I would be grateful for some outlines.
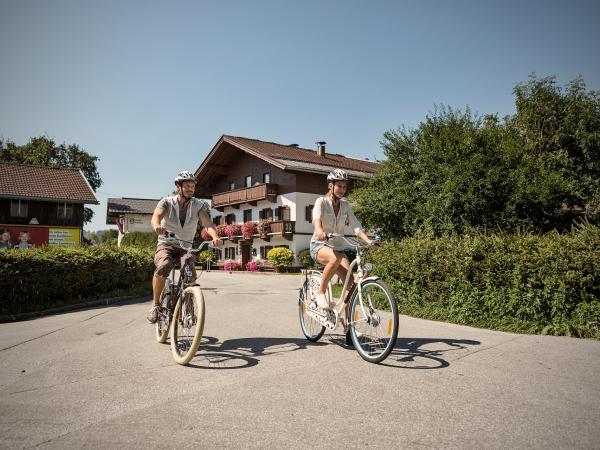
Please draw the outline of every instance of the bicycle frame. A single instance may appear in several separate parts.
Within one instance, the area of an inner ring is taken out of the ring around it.
[[[368,277],[366,276],[371,267],[363,267],[361,258],[363,249],[368,247],[351,241],[341,234],[329,234],[328,237],[341,237],[351,246],[355,248],[356,252],[356,256],[349,266],[344,282],[340,296],[336,301],[333,296],[333,291],[330,279],[327,290],[332,300],[335,300],[335,304],[333,308],[336,317],[346,317],[342,313],[347,304],[344,300],[348,289],[351,277],[354,278],[353,269],[357,266],[357,278],[354,280],[357,291],[358,289],[359,302],[363,315],[364,319],[358,320],[351,320],[348,316],[346,326],[366,321],[367,314],[364,308],[362,293],[362,282],[368,279],[376,279],[379,277]],[[305,280],[311,274],[317,274],[322,278],[322,271],[313,269],[305,271]],[[336,320],[336,329],[339,322],[340,321]]]

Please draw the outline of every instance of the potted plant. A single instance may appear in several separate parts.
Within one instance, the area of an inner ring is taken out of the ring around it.
[[[208,241],[212,240],[212,239],[208,233],[206,229],[206,228],[203,227],[201,231],[201,237],[203,241]]]
[[[243,224],[241,228],[242,229],[242,233],[245,240],[251,240],[253,234],[257,234],[257,226],[256,222],[248,221]]]
[[[250,261],[246,263],[246,270],[253,272],[256,272],[261,270],[261,269],[260,265],[256,262],[252,261]]]
[[[218,225],[216,228],[218,236],[221,237],[227,237],[227,235],[225,232],[225,225]]]
[[[237,261],[231,260],[226,260],[225,265],[224,263],[223,269],[229,271],[229,273],[232,273],[232,271],[237,270],[239,269],[240,265]]]
[[[258,233],[262,239],[264,239],[268,237],[268,233],[270,232],[271,222],[267,219],[261,219],[257,225]]]
[[[241,226],[236,224],[228,224],[230,225],[225,225],[224,232],[227,237],[233,242],[237,242],[237,241],[242,233],[241,228]]]

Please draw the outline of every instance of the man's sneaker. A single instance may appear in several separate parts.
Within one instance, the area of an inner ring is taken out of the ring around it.
[[[320,293],[316,293],[316,305],[323,309],[330,309],[329,303],[327,299],[325,294]]]
[[[157,322],[160,306],[158,305],[153,305],[148,314],[147,319],[149,323],[153,324]]]

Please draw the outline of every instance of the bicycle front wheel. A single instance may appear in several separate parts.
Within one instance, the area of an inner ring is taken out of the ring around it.
[[[201,341],[205,316],[205,307],[203,295],[200,288],[196,286],[185,288],[183,297],[178,299],[171,322],[171,349],[174,360],[179,364],[184,365],[188,364],[195,355]]]
[[[378,363],[384,360],[390,353],[394,347],[397,339],[399,318],[395,299],[389,288],[382,280],[366,280],[361,284],[360,289],[356,289],[352,299],[349,318],[350,330],[350,335],[355,348],[362,358],[369,362]],[[363,295],[358,295],[360,290]]]
[[[157,342],[161,343],[165,343],[167,339],[169,331],[169,322],[170,312],[168,308],[170,293],[165,285],[165,287],[161,293],[160,302],[160,308],[157,321],[155,325],[156,331],[156,338]]]
[[[312,300],[311,293],[315,286],[310,287],[312,282],[313,286],[316,283],[317,290],[320,282],[320,277],[315,277],[315,280],[311,280],[310,276],[304,283],[300,291],[298,303],[299,311],[299,317],[300,325],[304,335],[309,341],[316,342],[322,337],[325,331],[325,327],[321,325],[314,319],[307,314],[309,304]]]

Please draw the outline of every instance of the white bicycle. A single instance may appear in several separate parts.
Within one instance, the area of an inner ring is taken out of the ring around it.
[[[305,270],[303,283],[299,297],[299,317],[301,329],[308,340],[315,342],[321,338],[327,329],[333,330],[342,325],[345,335],[350,338],[354,347],[363,359],[369,362],[378,363],[384,360],[394,348],[397,338],[399,321],[397,307],[393,294],[387,285],[376,276],[366,276],[373,266],[369,263],[362,264],[362,252],[367,246],[357,239],[349,239],[339,234],[328,234],[328,238],[336,236],[343,238],[348,244],[356,250],[356,257],[351,263],[339,299],[334,300],[331,282],[327,288],[326,296],[330,304],[335,300],[335,304],[331,310],[320,309],[316,303],[316,294],[320,287],[322,272],[318,270]],[[355,266],[356,270],[355,286],[345,302],[346,294]]]

